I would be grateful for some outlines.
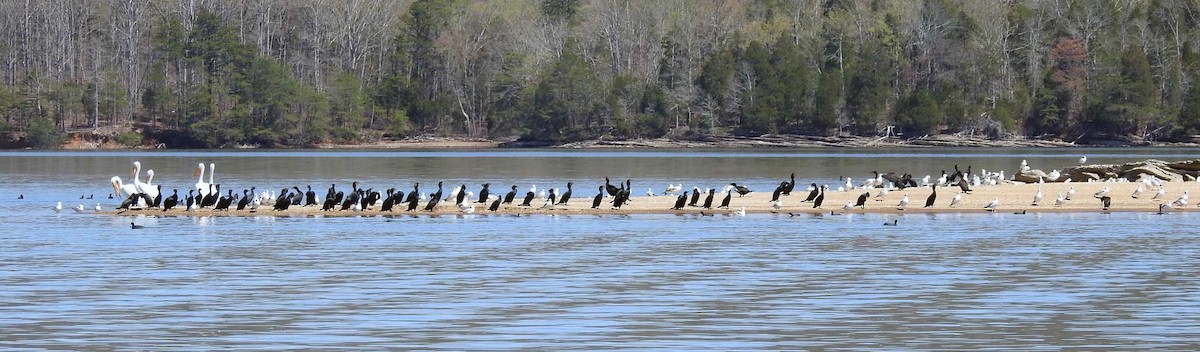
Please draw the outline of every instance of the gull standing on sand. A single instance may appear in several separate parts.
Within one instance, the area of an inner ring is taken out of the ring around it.
[[[889,192],[889,188],[885,187],[876,195],[876,201],[883,201],[886,197],[886,196]]]
[[[1038,206],[1038,204],[1043,198],[1043,193],[1041,189],[1039,188],[1033,199],[1032,206]]]
[[[1000,201],[998,197],[994,197],[994,200],[985,206],[984,208],[988,210],[989,211],[995,211],[998,206],[1000,205]]]
[[[1155,200],[1157,200],[1162,199],[1165,195],[1166,191],[1165,190],[1165,186],[1159,184],[1159,188],[1155,195],[1150,199]]]
[[[1056,198],[1055,205],[1056,207],[1060,207],[1065,203],[1065,199],[1062,193],[1058,193],[1058,197]]]
[[[1067,192],[1066,195],[1066,200],[1071,200],[1071,197],[1076,194],[1074,187],[1070,187]]]
[[[897,209],[903,211],[908,206],[909,202],[909,198],[908,194],[904,194],[904,195],[899,203],[898,202]]]
[[[1132,198],[1137,199],[1142,192],[1144,191],[1144,187],[1142,183],[1139,182],[1137,187],[1131,196]]]
[[[964,192],[960,190],[952,199],[950,205],[950,207],[955,207],[961,204],[962,198]]]
[[[1095,193],[1094,196],[1096,198],[1100,198],[1104,197],[1109,196],[1110,190],[1108,187],[1104,187],[1103,189]]]
[[[1172,205],[1181,207],[1186,206],[1188,205],[1189,201],[1189,196],[1188,191],[1184,191],[1182,195],[1173,202],[1172,201]]]

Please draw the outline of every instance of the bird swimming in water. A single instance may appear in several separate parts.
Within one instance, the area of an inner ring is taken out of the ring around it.
[[[131,225],[131,229],[143,229],[144,227],[144,225],[139,225],[133,222],[131,222],[130,225]]]
[[[52,207],[52,210],[57,213],[57,212],[61,212],[63,209],[62,203],[61,201],[56,203],[56,205]]]
[[[898,226],[898,219],[893,219],[893,220],[889,222],[886,222],[882,225],[887,226]]]

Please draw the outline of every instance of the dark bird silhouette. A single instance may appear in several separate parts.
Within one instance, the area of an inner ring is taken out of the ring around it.
[[[322,206],[322,211],[328,211],[333,209],[339,204],[341,199],[344,196],[341,191],[336,193],[326,198]]]
[[[227,195],[220,198],[217,203],[212,210],[228,210],[234,199],[234,197],[231,190],[227,190]]]
[[[1109,209],[1111,205],[1111,197],[1109,196],[1104,196],[1100,198],[1100,199],[1102,203],[1102,210],[1106,210],[1105,211],[1109,210]]]
[[[786,180],[785,182],[781,182],[781,184],[774,189],[770,202],[776,202],[779,198],[783,192],[787,185],[787,184]]]
[[[573,182],[569,182],[568,181],[566,189],[567,188],[566,192],[563,193],[560,198],[556,204],[558,205],[562,205],[567,204],[570,198],[571,198],[572,192]]]
[[[494,212],[498,210],[502,202],[502,200],[498,198],[488,207],[488,211]]]
[[[459,188],[459,190],[456,196],[455,203],[456,204],[462,204],[465,200],[466,196],[466,192],[467,192],[465,184],[462,184]]]
[[[167,197],[163,202],[163,212],[167,211],[177,206],[178,202],[178,192],[176,188],[172,195]]]
[[[152,203],[148,203],[150,208],[151,207],[160,207],[162,203],[161,203],[163,199],[162,185],[156,185],[158,191]]]
[[[809,202],[814,201],[819,194],[820,193],[820,189],[815,182],[809,185],[813,188],[808,195],[802,202]]]
[[[591,209],[598,209],[601,203],[605,193],[605,187],[603,186],[599,186],[599,193],[594,197]]]
[[[133,222],[131,222],[130,225],[131,225],[131,229],[143,229],[144,227],[144,225],[139,225]]]
[[[822,186],[819,188],[820,192],[816,198],[814,200],[814,204],[813,208],[820,208],[820,207],[823,202],[825,198],[825,192],[826,186]]]
[[[486,203],[487,199],[490,194],[490,192],[489,188],[490,184],[488,183],[484,183],[480,192],[479,193],[479,197],[477,202],[475,203]]]
[[[331,185],[327,190],[327,194],[326,192],[325,199],[327,200],[331,199],[336,196],[337,193],[335,184],[331,184]]]
[[[857,199],[855,204],[852,206],[857,207],[858,207],[862,209],[865,209],[865,205],[868,198],[869,198],[870,194],[869,192],[864,192],[864,193],[860,195]]]
[[[236,210],[240,211],[245,209],[249,204],[251,200],[252,194],[249,190],[244,190],[243,195],[236,206]]]
[[[18,198],[16,199],[20,200],[23,200],[24,198],[23,194],[19,194]],[[112,193],[111,195],[110,193],[109,199],[113,199]]]
[[[430,198],[433,199],[439,199],[442,197],[443,193],[443,182],[439,181],[438,184],[438,190],[436,193],[430,194]]]
[[[886,222],[882,225],[887,226],[898,226],[898,219],[893,219],[893,220],[889,222]]]
[[[785,186],[783,190],[782,189],[782,194],[790,196],[790,193],[793,191],[796,184],[795,181],[795,174],[791,173],[790,177],[790,181],[787,181]]]
[[[680,210],[684,207],[686,202],[688,198],[688,191],[684,191],[684,193],[678,196],[676,201],[674,205],[671,209],[674,210]]]
[[[968,183],[965,179],[961,179],[958,183],[958,185],[962,191],[963,192],[969,194],[970,194],[971,190],[969,187]]]
[[[698,187],[694,187],[692,194],[688,203],[688,206],[692,206],[693,207],[697,206],[697,204],[699,200],[700,193],[701,193],[699,188]]]
[[[722,200],[720,206],[719,204],[718,209],[723,208],[727,208],[728,210],[731,199],[732,190],[727,190],[726,195]]]
[[[742,197],[747,194],[752,192],[751,190],[746,187],[737,185],[736,183],[732,183],[729,185],[733,186],[734,190],[738,193],[739,193],[739,197]]]
[[[319,205],[316,200],[316,193],[312,189],[311,185],[307,185],[305,195],[305,202],[304,206],[315,206]]]
[[[276,199],[275,203],[273,206],[273,210],[278,211],[282,211],[286,210],[291,206],[291,202],[288,196],[287,196],[289,192],[287,188],[283,188],[280,192]]]
[[[438,196],[430,196],[429,200],[424,209],[424,211],[433,211],[438,204],[441,198],[440,195],[441,184],[439,181],[439,189]]]
[[[293,188],[295,192],[291,193],[291,205],[295,206],[299,206],[303,203],[305,193],[301,192],[299,188],[294,186]]]
[[[604,184],[605,189],[609,195],[615,197],[616,195],[620,190],[618,187],[611,185],[610,179],[607,177],[605,177],[605,186]]]
[[[531,203],[535,196],[535,193],[531,190],[532,191],[528,191],[522,203],[517,206],[531,206]]]
[[[513,185],[511,188],[511,191],[506,194],[503,200],[503,204],[511,204],[513,201],[517,192],[517,185]]]
[[[404,203],[416,204],[419,200],[419,183],[414,183],[413,191],[408,194],[407,199],[406,197]],[[414,209],[409,209],[410,211]],[[415,208],[415,206],[412,207]]]
[[[127,210],[134,204],[142,197],[142,193],[134,193],[124,200],[116,209],[121,210]]]
[[[703,208],[706,209],[711,209],[712,204],[714,197],[714,189],[710,188],[708,189],[707,195],[703,204]]]
[[[216,202],[219,195],[220,185],[214,185],[210,184],[209,186],[210,190],[208,194],[202,197],[200,203],[198,207],[201,208],[214,206]]]
[[[614,209],[620,209],[628,200],[630,194],[628,189],[624,189],[615,196],[613,204]]]
[[[194,190],[189,190],[189,192],[186,198],[185,199],[185,210],[191,210],[192,207],[195,203],[193,195]]]
[[[406,202],[407,202],[407,206],[405,211],[410,212],[416,210],[416,209],[419,205],[419,198],[415,197],[412,197],[413,193],[410,193],[410,196]]]
[[[937,185],[932,185],[932,192],[930,196],[928,197],[924,206],[926,208],[932,207],[934,204],[937,195],[936,191]]]

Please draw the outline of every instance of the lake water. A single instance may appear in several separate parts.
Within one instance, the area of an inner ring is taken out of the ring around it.
[[[1200,246],[1195,229],[1198,213],[958,214],[803,216],[458,216],[305,218],[301,217],[123,217],[50,211],[54,202],[111,208],[109,176],[127,177],[133,159],[154,170],[165,188],[189,189],[196,162],[217,163],[217,181],[236,190],[311,184],[322,194],[329,183],[408,189],[412,182],[483,183],[552,186],[574,180],[580,193],[591,195],[606,175],[660,192],[668,182],[715,188],[733,181],[768,190],[793,171],[800,182],[837,183],[838,176],[867,177],[872,170],[935,174],[954,165],[1012,172],[1022,159],[1047,170],[1073,164],[1084,153],[1094,162],[1195,158],[1187,149],[1107,149],[1027,150],[1016,149],[583,151],[528,150],[420,152],[320,151],[244,152],[0,152],[0,224],[0,350],[421,349],[444,350],[1020,350],[1195,350],[1200,348]],[[130,230],[130,220],[147,226]],[[881,226],[895,218],[901,226]]]

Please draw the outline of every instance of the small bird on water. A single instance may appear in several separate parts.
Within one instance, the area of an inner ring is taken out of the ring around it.
[[[144,225],[139,225],[133,222],[131,222],[131,229],[143,229],[144,227]]]

